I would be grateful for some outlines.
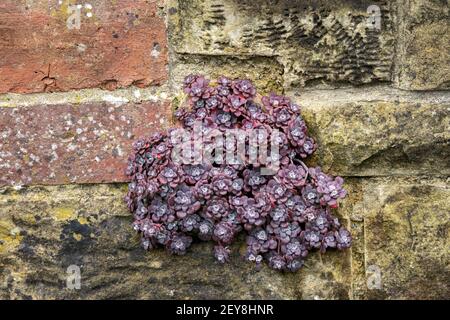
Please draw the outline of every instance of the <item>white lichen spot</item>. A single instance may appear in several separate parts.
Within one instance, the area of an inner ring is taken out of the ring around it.
[[[109,103],[119,106],[123,104],[128,103],[129,101],[127,98],[123,97],[119,97],[108,94],[102,97],[102,100]],[[113,111],[109,111],[109,108],[108,111],[111,112]]]
[[[159,99],[160,98],[156,95],[154,95],[150,94],[147,99],[152,102],[157,102]]]
[[[157,43],[156,42],[153,46],[152,50],[151,51],[151,56],[155,58],[158,58],[161,53],[161,48],[159,44]]]
[[[118,145],[115,149],[116,151],[118,156],[121,157],[124,155],[122,148],[119,146]]]
[[[141,93],[140,90],[136,89],[133,93],[135,98],[138,99],[142,98],[141,97]]]
[[[87,47],[85,44],[80,43],[76,45],[77,51],[80,53],[82,53],[86,51]]]
[[[79,128],[77,128],[76,131],[76,132],[79,136],[82,132],[83,134],[83,129]]]
[[[100,159],[97,155],[95,158],[95,161],[100,162]]]
[[[55,152],[57,151],[53,151],[51,155],[52,155],[52,159],[49,161],[52,162],[58,160],[59,157],[57,153]]]
[[[17,138],[22,139],[20,138],[25,138],[25,134],[24,136],[21,132],[21,130],[18,130],[17,134],[16,135]]]
[[[168,96],[166,92],[162,92],[160,95],[162,99],[167,99]]]
[[[7,128],[9,129],[6,129],[6,131],[3,131],[1,135],[2,138],[4,139],[8,138],[8,137],[11,133],[11,129]]]
[[[32,159],[34,162],[39,163],[40,161],[40,157],[35,155],[31,153],[29,156],[31,160]]]
[[[19,227],[16,227],[12,229],[11,228],[10,233],[12,236],[16,236],[16,235],[20,234],[21,230]]]

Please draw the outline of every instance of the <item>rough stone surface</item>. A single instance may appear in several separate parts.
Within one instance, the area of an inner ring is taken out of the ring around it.
[[[172,68],[170,76],[170,80],[171,88],[178,93],[181,89],[183,81],[186,75],[193,74],[202,74],[211,79],[216,79],[223,74],[231,78],[252,79],[260,94],[267,94],[271,92],[283,92],[283,66],[276,61],[273,57],[247,57],[215,56],[193,55],[180,55],[174,54],[172,62]]]
[[[450,299],[449,241],[450,180],[449,1],[438,0],[355,1],[295,0],[170,0],[76,1],[82,4],[80,30],[67,28],[69,0],[0,0],[0,299],[244,299]],[[312,136],[317,139],[319,148],[309,165],[321,165],[326,172],[343,175],[348,193],[337,214],[351,230],[354,243],[349,251],[309,255],[304,268],[295,274],[281,274],[265,267],[258,272],[240,257],[245,248],[242,240],[235,244],[231,263],[223,266],[213,261],[211,243],[195,243],[185,256],[171,256],[162,250],[145,253],[131,227],[132,218],[123,202],[125,183],[98,184],[102,182],[123,182],[125,163],[133,139],[170,125],[171,110],[180,103],[182,78],[189,73],[202,73],[211,78],[221,75],[252,79],[260,93],[284,93],[300,103]],[[67,288],[67,268],[73,264],[81,268],[81,290]],[[375,5],[381,9],[381,30],[368,27],[368,6]]]
[[[285,87],[296,86],[319,86],[324,85],[339,86],[343,84],[358,84],[390,81],[394,45],[392,11],[392,3],[387,1],[317,1],[301,0],[289,1],[285,0],[269,1],[246,1],[236,0],[220,1],[210,0],[206,1],[191,0],[187,1],[169,1],[169,23],[171,44],[175,52],[181,54],[232,56],[271,57],[283,67],[283,83]],[[367,9],[372,5],[377,5],[382,16],[380,29],[369,26]]]
[[[22,94],[10,93],[0,95],[0,107],[27,107],[39,105],[53,105],[72,104],[79,105],[83,104],[113,101],[127,101],[131,103],[141,103],[146,101],[155,102],[168,99],[169,92],[166,84],[161,86],[156,86],[141,88],[134,86],[118,89],[113,92],[103,89],[97,88],[77,90],[66,92]]]
[[[450,4],[448,1],[430,0],[413,0],[411,1],[400,1],[399,8],[399,28],[397,52],[398,65],[396,67],[396,85],[402,89],[417,90],[444,89],[450,89]]]
[[[126,185],[86,185],[74,186],[31,187],[16,191],[11,188],[3,189],[0,199],[0,299],[176,299],[300,299],[349,299],[350,290],[350,252],[330,252],[325,255],[311,254],[307,261],[307,266],[296,274],[282,274],[266,267],[258,272],[240,256],[245,248],[242,241],[234,246],[235,252],[230,263],[226,265],[217,264],[212,255],[212,243],[195,243],[185,256],[172,256],[160,249],[147,253],[140,246],[139,236],[131,229],[132,218],[123,202],[123,196],[126,191]],[[71,290],[66,287],[67,269],[71,264],[81,267],[81,290]]]
[[[323,166],[327,171],[344,176],[364,176],[409,175],[424,174],[445,176],[450,174],[450,103],[448,95],[434,95],[435,99],[429,98],[425,99],[422,95],[409,95],[389,96],[388,91],[381,97],[375,97],[371,95],[371,91],[367,91],[365,96],[340,99],[336,93],[324,92],[317,91],[313,93],[301,95],[297,100],[303,107],[303,113],[313,137],[316,138],[319,146],[311,162]]]
[[[124,171],[133,141],[141,136],[150,134],[170,124],[170,107],[162,101],[157,103],[149,102],[138,104],[127,103],[119,97],[109,96],[109,102],[74,105],[37,105],[29,107],[7,108],[0,108],[0,185],[60,184],[71,183],[90,183],[126,181]]]
[[[122,201],[126,185],[96,185],[29,187],[18,190],[11,188],[0,188],[0,297],[6,299],[53,299],[134,298],[159,299],[163,298],[204,299],[259,299],[264,298],[285,299],[419,299],[448,298],[450,273],[448,269],[449,189],[448,181],[441,179],[397,178],[352,178],[345,181],[349,196],[337,212],[343,221],[348,221],[354,240],[352,248],[345,252],[328,252],[324,255],[313,254],[308,257],[305,268],[295,274],[281,274],[265,267],[259,272],[239,257],[245,249],[241,241],[235,245],[231,263],[224,265],[217,264],[211,254],[212,245],[207,243],[195,243],[185,256],[172,256],[161,249],[146,253],[139,245],[139,238],[131,228],[132,219]],[[71,290],[66,287],[67,269],[71,265],[81,266],[81,290]],[[380,287],[374,287],[374,273],[380,273]]]
[[[21,93],[63,91],[74,89],[97,87],[112,89],[131,85],[146,86],[150,84],[159,84],[166,80],[167,49],[166,30],[163,17],[158,16],[158,1],[130,0],[118,1],[95,0],[75,2],[83,8],[67,11],[76,3],[70,0],[58,1],[2,0],[0,6],[0,93],[11,92]],[[72,21],[78,11],[80,13],[79,28],[69,29],[67,23]]]
[[[450,193],[449,180],[418,179],[388,179],[360,180],[353,189],[354,205],[348,213],[351,221],[352,233],[356,240],[352,248],[352,258],[353,298],[358,299],[446,299],[450,296],[449,239],[450,204],[448,200]],[[380,282],[375,281],[379,275]]]

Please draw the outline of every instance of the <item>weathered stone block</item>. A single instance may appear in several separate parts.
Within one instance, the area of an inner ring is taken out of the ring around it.
[[[50,91],[64,91],[75,89],[99,87],[110,89],[132,85],[143,86],[161,84],[167,77],[167,49],[166,30],[164,20],[157,13],[158,8],[157,1],[130,0],[118,1],[94,0],[88,1],[57,0],[47,1],[4,0],[0,4],[0,93],[11,92],[24,93]]]
[[[448,200],[450,193],[448,180],[399,179],[385,178],[383,179],[365,179],[349,182],[357,184],[362,196],[356,203],[349,214],[351,221],[353,236],[357,239],[363,237],[364,241],[353,242],[352,257],[353,298],[360,299],[447,299],[450,294],[450,272],[448,268],[449,258],[449,238],[450,204]]]
[[[167,102],[126,103],[118,97],[107,96],[111,103],[104,102],[76,105],[69,104],[61,105],[37,105],[28,107],[0,108],[0,185],[60,184],[127,181],[124,172],[133,141],[141,136],[150,134],[168,125],[171,120],[171,111]]]
[[[306,262],[306,266],[296,274],[282,274],[265,266],[258,273],[252,264],[244,261],[241,257],[245,248],[242,240],[233,246],[234,251],[230,264],[219,265],[212,256],[213,243],[194,243],[185,256],[172,256],[162,250],[146,252],[140,247],[138,235],[131,228],[132,218],[124,204],[123,197],[126,192],[126,185],[76,185],[65,186],[31,187],[16,191],[11,188],[3,189],[0,195],[0,298],[7,299],[190,299],[325,299],[348,299],[350,287],[350,252],[328,252],[324,255],[311,254]],[[71,264],[81,267],[81,290],[70,290],[66,285],[67,269]]]
[[[304,92],[296,99],[303,108],[303,114],[313,137],[317,139],[318,149],[309,163],[322,165],[327,171],[346,176],[372,176],[425,174],[446,176],[450,173],[450,102],[448,94],[440,93],[427,95],[418,93],[405,93],[387,88],[377,90],[320,91]]]
[[[251,79],[257,88],[260,94],[267,94],[271,92],[282,92],[283,88],[283,66],[276,61],[273,57],[244,57],[216,56],[194,55],[176,55],[176,60],[174,55],[173,67],[171,71],[170,81],[172,86],[177,92],[180,91],[185,77],[190,74],[200,74],[204,75],[210,79],[216,79],[220,76],[226,76],[232,78],[247,79]]]
[[[399,11],[398,21],[399,23],[399,32],[397,36],[397,64],[395,74],[395,81],[397,86],[403,89],[415,90],[450,89],[450,5],[448,1],[430,0],[414,0],[412,1],[399,1],[398,7]]]
[[[283,78],[285,86],[310,86],[325,85],[338,86],[342,84],[358,84],[385,81],[390,81],[394,44],[392,13],[392,3],[384,1],[351,1],[347,0],[333,1],[302,0],[250,1],[234,0],[218,1],[214,0],[202,1],[197,0],[181,1],[169,1],[169,19],[170,41],[174,51],[181,54],[232,56],[273,57],[284,68]],[[377,6],[382,17],[379,28],[370,24],[368,9],[373,5]]]

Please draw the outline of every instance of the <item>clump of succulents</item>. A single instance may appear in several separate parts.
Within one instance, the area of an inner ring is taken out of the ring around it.
[[[264,128],[268,132],[279,130],[279,168],[273,172],[263,173],[262,165],[250,164],[229,165],[225,163],[178,164],[172,157],[171,151],[176,144],[170,137],[170,130],[137,140],[133,145],[134,151],[130,157],[126,173],[131,179],[126,200],[129,209],[134,215],[134,229],[141,234],[143,247],[147,250],[164,246],[171,254],[183,255],[194,241],[215,241],[213,253],[218,262],[225,263],[231,258],[231,245],[239,233],[246,233],[247,252],[245,258],[259,266],[265,260],[272,269],[294,272],[301,268],[308,253],[313,250],[345,249],[351,246],[351,235],[332,213],[346,194],[341,177],[332,177],[322,172],[320,168],[308,168],[303,161],[316,150],[317,146],[313,138],[309,136],[307,127],[301,115],[299,106],[286,97],[273,94],[257,99],[256,90],[250,81],[221,77],[214,83],[199,75],[189,75],[184,82],[184,91],[188,98],[184,106],[178,109],[175,115],[185,130],[192,130],[195,122],[201,122],[205,130],[252,129]],[[247,148],[238,155],[244,159],[250,156],[251,148]],[[225,148],[235,148],[226,144]]]

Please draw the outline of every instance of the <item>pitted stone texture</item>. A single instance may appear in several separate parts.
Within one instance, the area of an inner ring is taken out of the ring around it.
[[[175,90],[180,91],[185,77],[190,74],[202,74],[211,79],[218,79],[219,76],[226,76],[235,79],[251,79],[260,94],[267,94],[271,92],[282,92],[283,88],[283,74],[284,70],[282,65],[278,63],[274,57],[242,57],[220,56],[190,55],[174,55],[173,67],[171,71],[170,83]]]
[[[182,54],[233,56],[254,56],[275,57],[284,69],[283,79],[285,86],[339,86],[343,84],[358,84],[385,81],[390,81],[394,43],[391,1],[357,1],[343,0],[337,1],[297,0],[255,1],[230,0],[222,1],[210,0],[206,1],[189,0],[187,1],[169,1],[169,15],[171,44],[175,52]],[[369,27],[367,9],[372,5],[379,6],[381,17],[381,29]]]
[[[111,95],[107,97],[111,102],[76,105],[40,105],[28,107],[8,108],[0,108],[0,185],[60,184],[73,183],[91,183],[127,181],[124,173],[128,156],[132,147],[132,142],[141,136],[147,135],[169,125],[171,111],[167,102],[146,102],[139,104],[124,103],[123,99]]]
[[[312,136],[318,142],[318,149],[309,161],[311,165],[317,164],[323,167],[326,172],[346,176],[373,176],[425,174],[439,176],[444,176],[450,174],[450,111],[450,103],[447,98],[441,101],[426,100],[422,98],[415,100],[413,98],[403,101],[398,97],[385,96],[380,98],[368,99],[370,92],[359,101],[355,99],[342,100],[336,99],[337,94],[330,92],[322,92],[318,91],[312,100],[298,98],[298,102],[303,108],[302,112]]]
[[[396,67],[396,85],[402,89],[415,90],[446,89],[450,89],[450,5],[449,1],[431,0],[399,1],[399,27],[397,56],[398,64]]]
[[[384,179],[364,179],[357,182],[361,195],[349,214],[352,224],[352,234],[355,239],[364,239],[364,241],[354,241],[352,249],[352,260],[353,298],[358,299],[448,299],[450,292],[449,252],[450,190],[449,181],[428,179],[397,179],[388,178]]]
[[[350,251],[329,252],[321,257],[317,254],[311,254],[306,261],[306,266],[296,274],[282,274],[265,266],[258,273],[253,265],[243,260],[241,256],[245,250],[242,240],[233,246],[234,253],[229,264],[221,265],[215,262],[212,253],[212,243],[194,243],[185,256],[173,256],[161,249],[147,252],[140,247],[139,237],[131,228],[132,218],[124,204],[123,197],[127,189],[125,185],[74,185],[65,186],[30,187],[17,191],[11,188],[4,189],[0,196],[0,298],[9,299],[197,299],[348,299],[350,286]],[[81,290],[71,290],[66,287],[67,269],[71,264],[81,267]]]
[[[157,15],[158,1],[131,0],[115,1],[103,0],[77,1],[39,0],[35,1],[21,0],[1,0],[0,8],[0,93],[11,92],[21,93],[63,91],[75,89],[98,87],[110,89],[132,85],[143,86],[160,84],[167,79],[167,47],[165,21]],[[69,29],[66,21],[70,21],[80,13],[79,28]],[[75,4],[80,5],[80,9],[67,10]]]

